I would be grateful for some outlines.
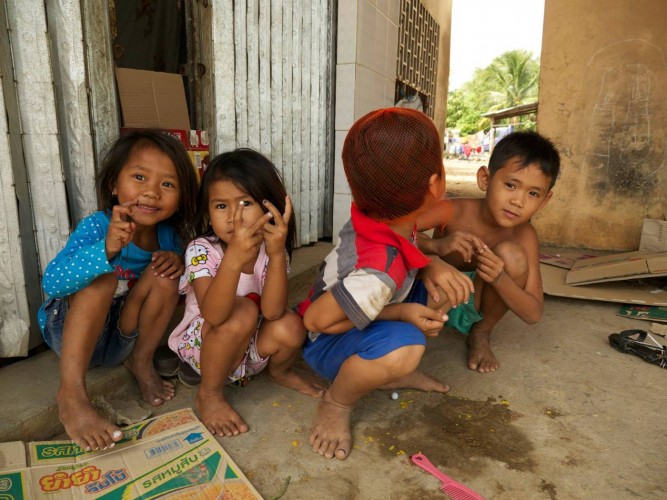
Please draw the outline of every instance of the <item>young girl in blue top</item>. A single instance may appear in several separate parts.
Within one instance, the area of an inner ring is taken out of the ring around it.
[[[261,154],[249,149],[238,149],[218,156],[211,162],[203,177],[198,196],[197,209],[192,230],[192,239],[185,252],[185,273],[181,279],[180,292],[187,296],[184,318],[170,335],[169,345],[194,371],[202,373],[195,403],[203,422],[213,434],[231,436],[248,431],[249,427],[224,397],[225,384],[244,382],[265,368],[275,383],[315,396],[323,395],[323,385],[311,374],[294,372],[291,367],[305,339],[306,332],[300,317],[288,308],[287,291],[288,262],[295,241],[295,226],[290,199],[273,164]]]
[[[113,366],[124,362],[136,377],[143,399],[155,407],[174,397],[174,385],[160,378],[153,365],[153,355],[162,337],[178,301],[178,279],[183,271],[181,248],[186,224],[194,213],[197,177],[186,150],[178,140],[159,131],[133,131],[119,138],[106,156],[97,180],[98,210],[80,222],[64,247],[46,268],[41,285],[48,297],[40,309],[38,319],[45,341],[60,357],[60,385],[57,395],[60,418],[69,436],[86,451],[110,447],[124,436],[119,428],[96,411],[90,402],[85,385],[86,368],[93,366]]]

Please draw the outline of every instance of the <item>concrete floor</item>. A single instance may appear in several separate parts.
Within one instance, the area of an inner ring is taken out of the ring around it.
[[[502,366],[497,372],[482,375],[466,369],[464,337],[454,331],[444,330],[438,338],[430,339],[421,369],[447,382],[453,389],[446,395],[401,391],[396,402],[385,392],[371,393],[359,403],[352,416],[354,447],[347,461],[326,460],[311,451],[307,442],[317,400],[277,386],[261,375],[244,388],[227,390],[230,400],[252,428],[243,436],[219,439],[223,446],[265,498],[275,498],[289,481],[284,499],[415,499],[446,498],[439,490],[439,482],[413,465],[408,456],[420,451],[445,472],[490,499],[586,499],[667,498],[667,447],[665,370],[609,347],[607,334],[629,328],[646,328],[650,324],[615,316],[619,305],[551,297],[546,297],[543,321],[530,327],[508,314],[494,332],[494,350]],[[196,392],[177,383],[177,398],[155,410],[155,414],[191,406]],[[314,267],[303,264],[305,270],[289,282],[293,301],[304,296],[314,275]],[[136,385],[130,381],[116,397],[140,401]]]
[[[547,297],[544,319],[532,328],[509,315],[496,327],[494,347],[502,366],[497,372],[482,375],[466,369],[464,337],[449,329],[430,341],[421,369],[446,381],[452,388],[448,395],[400,391],[396,402],[384,391],[365,396],[353,413],[354,448],[347,461],[326,460],[311,451],[307,443],[316,400],[279,387],[261,375],[243,389],[228,389],[229,398],[251,427],[250,433],[219,441],[266,499],[277,496],[289,477],[286,499],[420,499],[443,498],[438,481],[411,464],[408,456],[421,451],[446,473],[481,493],[486,499],[590,499],[667,498],[665,478],[667,448],[665,370],[610,348],[606,335],[622,329],[644,327],[649,324],[616,316],[618,305]],[[158,413],[192,405],[195,391],[178,384],[176,399],[158,409]],[[131,384],[124,397],[140,399],[136,388]]]

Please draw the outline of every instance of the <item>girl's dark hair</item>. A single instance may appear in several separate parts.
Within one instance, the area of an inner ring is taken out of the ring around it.
[[[208,212],[209,198],[209,188],[213,183],[221,181],[230,181],[260,204],[266,213],[267,210],[261,204],[261,200],[268,200],[277,208],[280,213],[284,213],[286,192],[280,174],[271,161],[261,154],[251,149],[241,148],[232,151],[223,153],[213,158],[204,174],[198,191],[196,212],[189,233],[190,239],[202,236],[210,236],[214,234],[209,222]],[[295,216],[293,212],[288,224],[288,232],[286,240],[286,249],[290,257],[295,246],[296,240],[296,231]]]
[[[525,167],[536,163],[544,175],[550,179],[549,190],[553,187],[560,173],[560,155],[550,140],[536,132],[530,131],[517,131],[509,134],[501,139],[493,149],[489,162],[488,168],[491,176],[498,170],[504,166],[506,162],[513,158],[518,157],[521,162],[521,167]]]
[[[98,210],[110,210],[118,201],[112,193],[113,187],[122,169],[135,152],[144,148],[156,148],[168,156],[174,165],[176,170],[178,181],[180,200],[178,209],[166,222],[173,226],[184,243],[187,243],[187,227],[195,212],[195,199],[197,187],[197,175],[191,160],[183,144],[171,135],[158,130],[133,130],[120,136],[112,146],[104,158],[101,170],[97,173],[96,185],[98,204]]]

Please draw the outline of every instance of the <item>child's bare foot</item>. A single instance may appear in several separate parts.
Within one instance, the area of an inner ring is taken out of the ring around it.
[[[249,428],[243,419],[225,399],[222,393],[203,393],[200,389],[196,396],[195,405],[202,417],[202,421],[212,434],[229,437],[238,435],[242,433],[248,432]]]
[[[105,449],[114,446],[116,442],[123,438],[123,432],[115,425],[105,418],[93,407],[85,393],[80,394],[76,391],[69,391],[61,388],[58,392],[57,397],[60,419],[64,426],[66,432],[74,442],[86,451]]]
[[[131,355],[124,363],[127,368],[132,372],[136,379],[139,386],[142,397],[145,401],[153,406],[159,406],[173,398],[175,394],[175,390],[174,385],[170,382],[162,379],[157,372],[152,361],[150,362],[141,362]]]
[[[386,384],[379,388],[383,390],[390,389],[415,389],[427,392],[433,391],[436,392],[445,393],[449,391],[449,386],[419,371],[414,371],[413,373],[387,384]]]
[[[317,452],[329,459],[335,457],[340,460],[346,459],[351,449],[350,416],[352,408],[336,403],[327,392],[318,404],[315,419],[309,440],[312,447],[313,451]]]
[[[468,347],[468,365],[469,369],[484,373],[495,371],[499,367],[499,363],[490,348],[490,332],[471,331],[466,338],[466,343]]]
[[[323,396],[327,385],[317,376],[309,372],[302,372],[291,369],[286,371],[278,374],[271,373],[270,370],[266,372],[273,381],[282,386],[290,388],[305,394],[319,398]]]

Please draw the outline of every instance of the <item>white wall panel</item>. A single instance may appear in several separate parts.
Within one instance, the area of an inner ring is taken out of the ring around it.
[[[7,10],[18,97],[20,104],[20,117],[22,129],[24,153],[32,200],[40,268],[43,272],[47,264],[65,244],[69,235],[69,216],[59,146],[53,83],[47,35],[44,3],[40,0],[27,0],[20,2],[7,2]]]
[[[19,221],[12,169],[12,165],[4,100],[3,88],[0,86],[0,229],[0,357],[26,356],[28,349],[30,322],[23,267]]]
[[[95,181],[95,159],[90,124],[88,85],[86,78],[80,1],[68,0],[55,0],[47,3],[54,74],[58,107],[59,129],[61,140],[70,207],[74,225],[83,218],[96,210]]]

